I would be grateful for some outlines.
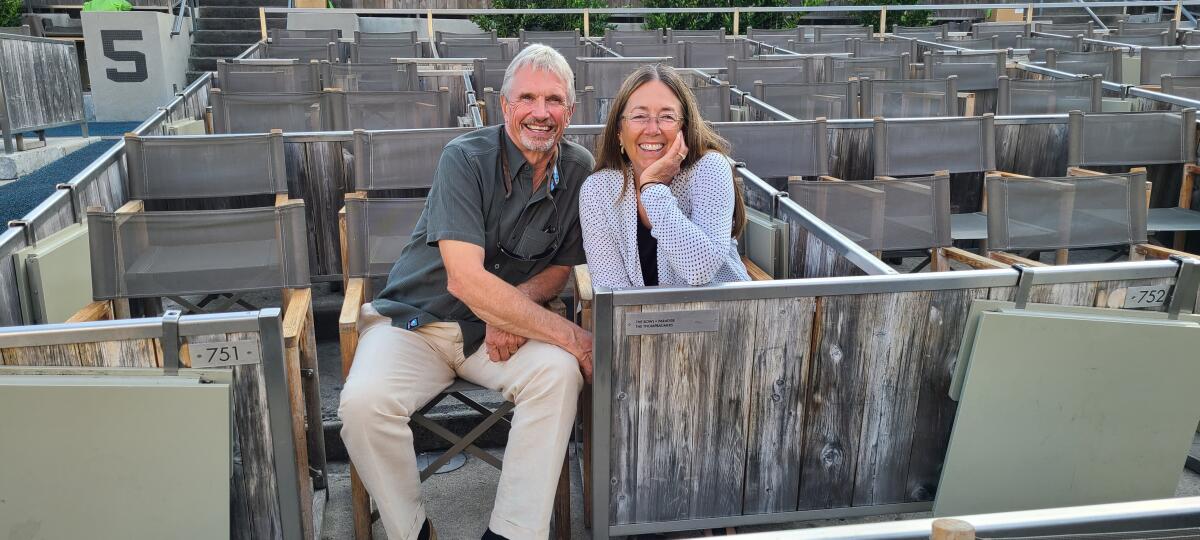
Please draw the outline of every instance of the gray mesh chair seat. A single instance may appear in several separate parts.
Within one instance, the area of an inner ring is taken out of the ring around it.
[[[1146,239],[1145,173],[1115,175],[1050,178],[1016,178],[989,176],[985,181],[989,204],[988,213],[988,249],[1003,250],[1084,248],[1143,243]]]
[[[876,175],[897,176],[927,175],[939,171],[948,171],[952,173],[988,171],[995,169],[995,135],[993,115],[986,114],[979,117],[900,119],[876,119],[874,125],[874,167]]]
[[[748,168],[763,178],[776,178],[794,176],[818,176],[828,174],[828,150],[827,127],[825,120],[809,121],[767,122],[733,122],[712,124],[718,133],[729,141],[732,147],[734,159],[746,163]]]
[[[825,82],[836,82],[847,81],[852,78],[891,79],[895,80],[908,78],[910,56],[906,53],[894,57],[864,57],[842,58],[828,55],[824,59],[824,69],[822,77]]]
[[[1191,76],[1200,75],[1200,47],[1177,46],[1179,47],[1149,47],[1139,50],[1141,70],[1140,84],[1153,84],[1160,81],[1161,77],[1166,74],[1181,76]]]
[[[998,78],[1005,73],[1005,53],[925,52],[925,65],[926,79],[944,79],[952,75],[958,76],[958,89],[968,91],[998,88]]]
[[[96,299],[109,299],[237,292],[268,289],[308,287],[307,231],[302,203],[287,206],[230,210],[151,212],[129,214],[90,212],[88,216],[93,268],[93,294]]]
[[[952,214],[950,220],[951,224],[952,238],[955,240],[983,240],[987,238],[987,215],[982,212],[969,212],[971,213]]]
[[[856,118],[858,114],[858,104],[859,84],[854,82],[800,83],[763,83],[759,82],[754,85],[753,96],[798,119],[805,120],[814,120],[818,118],[837,119]]]
[[[417,128],[451,127],[455,124],[450,108],[448,90],[434,91],[366,92],[335,92],[330,95],[334,130],[362,129],[375,130]]]
[[[1088,75],[1100,75],[1106,80],[1118,82],[1122,81],[1122,51],[1114,49],[1108,51],[1086,52],[1062,52],[1055,50],[1046,50],[1046,67],[1068,73]]]
[[[223,59],[217,62],[218,79],[222,90],[228,92],[317,92],[322,90],[318,63],[301,63],[295,60],[227,60]]]
[[[999,78],[999,88],[997,106],[997,115],[1020,115],[1061,114],[1076,110],[1086,112],[1099,112],[1101,108],[1101,79],[1088,76],[1076,80],[1060,79],[1009,79],[1006,75]]]
[[[788,196],[823,221],[831,225],[869,251],[889,251],[936,248],[951,245],[950,225],[949,176],[941,176],[895,180],[847,181],[788,181]]]
[[[426,56],[424,44],[419,42],[415,43],[396,44],[376,42],[367,42],[365,43],[356,43],[351,46],[350,62],[357,64],[383,64],[391,62],[393,58],[421,58]]]
[[[862,112],[863,117],[905,118],[958,116],[957,76],[951,76],[943,80],[879,80],[865,79],[860,81]]]
[[[1195,231],[1200,230],[1200,211],[1176,207],[1168,208],[1152,208],[1148,210],[1147,229],[1154,232],[1163,231]]]
[[[763,56],[746,59],[727,58],[727,74],[730,84],[744,91],[751,90],[756,81],[767,83],[806,83],[815,81],[813,57],[777,55],[778,56]]]
[[[336,88],[347,91],[403,91],[420,90],[418,63],[412,60],[397,59],[384,63],[322,63],[322,70],[326,88]]]
[[[680,67],[699,68],[717,68],[726,66],[726,59],[731,56],[740,59],[750,58],[752,46],[749,42],[742,40],[734,40],[732,41],[710,42],[702,42],[684,41],[683,59]]]
[[[226,93],[214,88],[211,93],[214,121],[214,130],[219,133],[264,133],[276,128],[290,132],[321,131],[328,129],[329,121],[326,115],[326,103],[325,94],[321,92],[295,93]]]

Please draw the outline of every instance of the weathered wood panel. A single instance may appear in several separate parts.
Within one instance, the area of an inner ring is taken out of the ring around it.
[[[20,302],[18,295],[18,290],[14,258],[11,256],[11,252],[19,248],[15,246],[25,246],[24,240],[17,240],[11,250],[0,250],[9,252],[0,253],[0,326],[13,326],[23,324]]]
[[[863,128],[833,127],[828,130],[829,166],[830,175],[845,180],[866,180],[873,179],[874,175],[873,144],[873,129],[869,127]]]
[[[996,125],[996,164],[998,170],[1037,177],[1062,176],[1066,174],[1067,166],[1067,123],[1049,124]]]
[[[83,122],[84,116],[79,66],[73,43],[0,36],[0,85],[3,89],[8,118],[14,132],[73,122]]]
[[[790,233],[790,261],[789,278],[805,278],[865,275],[865,272],[841,255],[831,246],[824,243],[818,238],[808,233],[799,222],[793,221],[789,223]]]
[[[310,272],[313,277],[341,275],[340,250],[337,214],[343,203],[345,193],[349,186],[352,173],[343,158],[343,144],[339,142],[306,142],[302,143],[285,143],[285,159],[290,197],[304,200],[307,225],[309,230],[309,250]]]
[[[816,298],[765,299],[759,306],[758,319],[764,323],[758,325],[754,336],[753,371],[751,375],[746,473],[743,508],[746,514],[789,511],[796,509],[800,476],[801,442],[800,438],[803,418],[807,412],[805,405],[811,346],[811,335],[816,307]]]
[[[612,383],[612,395],[610,400],[612,424],[612,439],[610,456],[610,523],[633,523],[636,517],[637,497],[637,466],[639,442],[639,409],[637,397],[641,392],[641,361],[644,355],[633,353],[641,343],[635,344],[633,339],[626,339],[622,332],[616,331],[624,316],[642,311],[639,306],[622,308],[620,317],[614,316]],[[654,358],[649,358],[650,362],[659,361]],[[594,481],[606,481],[601,477]]]
[[[739,302],[658,305],[641,311],[719,310],[722,332],[682,333],[626,337],[623,324],[616,328],[617,339],[630,341],[629,356],[639,366],[637,394],[630,396],[637,402],[636,453],[634,488],[635,492],[634,522],[737,515],[742,513],[742,487],[744,482],[750,377],[754,340],[723,340],[726,331],[748,336],[758,334],[759,313],[756,301]],[[628,445],[627,432],[612,440],[616,446]],[[621,401],[621,389],[614,385],[615,402]],[[620,471],[618,459],[612,460],[614,471]],[[624,309],[617,310],[617,320],[623,320]]]

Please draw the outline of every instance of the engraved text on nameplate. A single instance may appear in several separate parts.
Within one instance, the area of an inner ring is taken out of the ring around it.
[[[1168,298],[1169,287],[1165,285],[1153,286],[1131,287],[1128,288],[1123,308],[1137,308],[1156,307],[1164,305]]]
[[[675,333],[702,332],[713,332],[718,330],[719,324],[719,310],[690,310],[688,311],[654,312],[650,313],[628,313],[625,318],[625,334],[630,335],[645,335]]]
[[[259,344],[257,340],[235,340],[235,341],[200,343],[189,344],[189,350],[192,368],[213,368],[237,365],[256,364],[260,362]]]

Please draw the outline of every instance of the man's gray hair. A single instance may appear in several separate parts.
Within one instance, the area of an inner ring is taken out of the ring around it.
[[[574,75],[570,66],[564,57],[556,50],[548,46],[538,43],[534,43],[521,50],[510,63],[505,72],[500,94],[511,100],[509,93],[514,74],[523,67],[531,67],[538,70],[544,70],[560,78],[566,87],[568,104],[573,104],[575,100]]]

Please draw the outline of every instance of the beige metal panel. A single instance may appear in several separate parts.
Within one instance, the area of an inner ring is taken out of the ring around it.
[[[26,324],[63,323],[78,310],[92,301],[89,241],[86,224],[75,224],[62,229],[34,246],[21,249],[14,256],[21,299],[22,313]]]
[[[934,509],[935,516],[1008,511],[1172,497],[1192,438],[1200,397],[1193,384],[1200,378],[1200,364],[1193,353],[1200,348],[1200,323],[1151,319],[1115,311],[1109,316],[1009,310],[980,314]]]
[[[143,538],[210,539],[229,538],[230,421],[230,391],[228,382],[204,384],[190,377],[133,376],[13,375],[0,378],[0,434],[0,501],[0,529],[22,538],[67,538],[118,539]]]

